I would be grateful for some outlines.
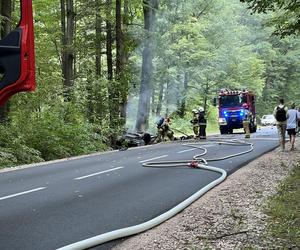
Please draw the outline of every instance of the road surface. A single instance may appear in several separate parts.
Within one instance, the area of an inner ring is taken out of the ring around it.
[[[125,151],[114,151],[75,159],[56,162],[50,162],[41,166],[0,173],[0,250],[7,250],[20,249],[41,250],[54,249],[113,230],[138,224],[149,220],[170,209],[212,181],[219,177],[219,173],[185,167],[167,168],[150,168],[141,166],[143,162],[190,159],[202,151],[184,146],[179,141],[129,149]],[[249,154],[216,162],[212,162],[208,165],[222,168],[230,174],[258,156],[275,148],[278,144],[276,130],[266,126],[255,133],[249,141],[254,144],[254,150]],[[207,143],[208,154],[204,158],[214,158],[244,151],[250,148],[246,146],[240,147]],[[115,241],[104,244],[94,249],[110,249],[112,245],[119,242]],[[226,138],[243,138],[243,134],[226,135]]]

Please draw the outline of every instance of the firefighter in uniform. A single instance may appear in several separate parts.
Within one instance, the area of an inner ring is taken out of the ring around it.
[[[243,120],[243,126],[245,133],[245,138],[250,138],[250,120],[252,115],[250,111],[246,109],[245,112]]]
[[[198,119],[199,121],[198,115],[198,111],[197,109],[193,109],[192,111],[193,115],[192,120],[189,122],[191,123],[193,127],[193,131],[195,136],[195,138],[199,136],[199,124]]]
[[[203,107],[199,107],[198,114],[199,134],[199,138],[202,139],[206,139],[206,131],[207,121],[205,111]]]
[[[166,136],[168,137],[170,141],[174,140],[174,133],[170,128],[171,121],[169,117],[165,117],[167,118],[161,118],[157,124],[157,137],[155,141],[157,143],[164,141]]]

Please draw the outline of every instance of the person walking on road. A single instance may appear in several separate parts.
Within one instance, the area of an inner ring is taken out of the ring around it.
[[[297,123],[300,118],[299,116],[298,118],[298,112],[295,108],[295,103],[292,103],[289,110],[288,111],[287,128],[287,132],[289,136],[289,139],[291,144],[291,148],[290,150],[292,151],[296,148],[294,147],[296,134]]]
[[[276,120],[276,124],[278,132],[279,137],[279,141],[281,148],[282,152],[286,151],[285,150],[285,136],[287,124],[288,114],[288,109],[284,104],[284,99],[281,98],[279,101],[279,105],[274,108],[274,110],[273,114]]]

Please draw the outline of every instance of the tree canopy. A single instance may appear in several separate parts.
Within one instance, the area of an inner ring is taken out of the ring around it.
[[[216,128],[217,120],[216,110],[211,101],[221,88],[238,89],[247,88],[256,92],[258,117],[271,112],[279,97],[284,97],[287,102],[296,101],[299,106],[300,95],[299,86],[300,72],[299,5],[298,1],[220,0],[213,1],[201,0],[147,0],[143,1],[131,0],[33,0],[35,35],[37,89],[34,93],[19,93],[10,100],[4,113],[0,114],[0,167],[60,158],[100,151],[114,147],[117,139],[125,130],[156,133],[155,121],[161,116],[171,116],[174,126],[187,132],[191,131],[190,121],[192,109],[203,105],[210,112],[209,125]],[[13,29],[19,18],[18,1],[0,0],[1,30]],[[8,2],[14,5],[10,10],[4,8]],[[1,32],[1,38],[5,37],[5,32]]]
[[[300,29],[300,2],[297,0],[242,0],[240,1],[248,3],[250,9],[252,9],[254,13],[261,13],[274,12],[273,16],[270,20],[270,25],[275,25],[276,29],[273,33],[282,37],[293,35],[299,35]]]

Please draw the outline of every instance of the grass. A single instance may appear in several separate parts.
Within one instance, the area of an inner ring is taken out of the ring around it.
[[[268,221],[268,232],[275,238],[285,243],[286,249],[300,249],[300,221],[299,217],[300,211],[300,162],[298,162],[289,177],[284,180],[280,185],[278,189],[278,193],[270,199],[267,205],[266,212],[270,217]]]

